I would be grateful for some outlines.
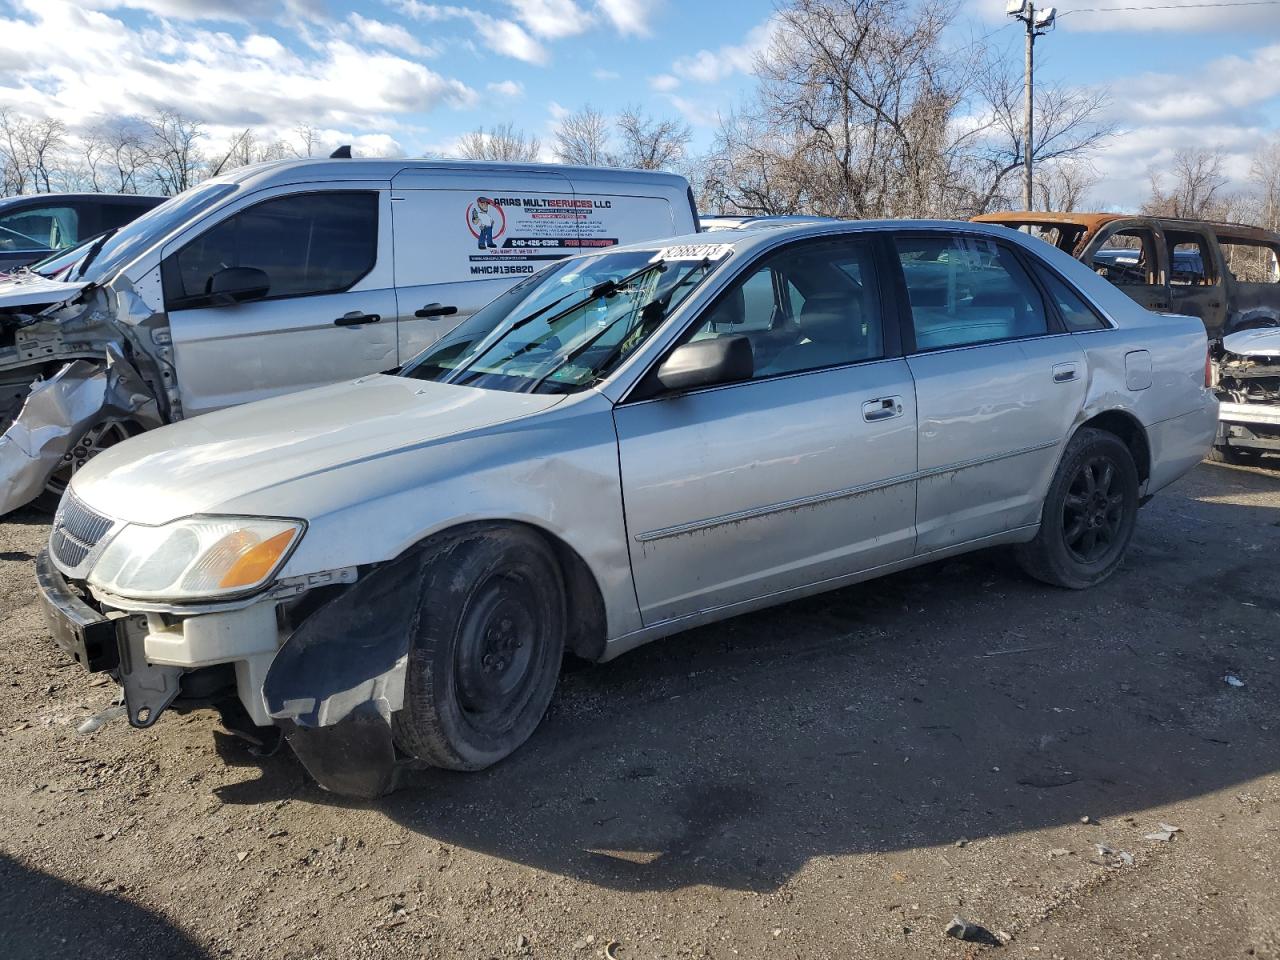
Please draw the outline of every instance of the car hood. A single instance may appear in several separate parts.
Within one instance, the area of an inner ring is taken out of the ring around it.
[[[1270,327],[1242,331],[1228,335],[1223,340],[1223,346],[1226,351],[1240,356],[1251,357],[1280,357],[1280,328]]]
[[[87,287],[89,282],[67,282],[54,280],[30,272],[0,277],[0,309],[12,309],[27,306],[59,304],[68,301]]]
[[[72,486],[75,495],[95,510],[130,522],[157,524],[198,513],[232,512],[255,494],[304,478],[314,481],[345,466],[389,457],[547,410],[565,398],[559,394],[532,395],[462,387],[391,376],[377,375],[211,413],[144,433],[98,455],[76,474]],[[307,518],[309,504],[298,502],[289,515]]]

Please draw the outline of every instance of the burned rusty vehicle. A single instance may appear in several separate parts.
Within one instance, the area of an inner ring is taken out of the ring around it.
[[[1210,457],[1231,462],[1258,462],[1263,452],[1280,452],[1280,234],[1241,224],[1113,214],[1012,212],[978,216],[974,220],[1028,231],[1086,264],[1137,302],[1152,310],[1200,317],[1210,338],[1221,413],[1220,431]]]
[[[80,663],[119,681],[130,724],[147,728],[167,712],[211,705],[263,747],[281,735],[320,785],[343,794],[380,795],[416,764],[475,771],[500,761],[532,736],[557,687],[564,650],[598,662],[682,630],[976,549],[1008,545],[1029,575],[1054,586],[1083,590],[1108,578],[1123,561],[1144,502],[1201,461],[1215,433],[1219,406],[1206,380],[1207,336],[1196,317],[1159,316],[1141,308],[1073,258],[1023,234],[973,223],[891,221],[778,225],[631,244],[559,261],[517,285],[400,369],[215,412],[135,436],[105,451],[72,477],[36,571],[51,635]]]

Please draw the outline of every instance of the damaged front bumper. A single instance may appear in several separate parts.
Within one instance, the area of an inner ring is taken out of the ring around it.
[[[1220,447],[1243,449],[1259,452],[1280,452],[1280,356],[1240,356],[1228,353],[1220,360],[1217,371],[1219,399],[1219,433],[1217,443]]]
[[[373,569],[358,580],[350,569],[282,582],[260,598],[235,605],[198,609],[95,598],[84,584],[67,580],[44,551],[35,561],[38,590],[48,629],[55,641],[87,670],[109,672],[121,686],[128,722],[139,729],[153,725],[165,710],[184,701],[210,701],[212,695],[236,698],[254,726],[277,726],[310,774],[323,788],[349,797],[372,798],[394,790],[406,765],[394,746],[393,715],[402,708],[409,642],[416,628],[418,572],[415,564],[395,564]]]

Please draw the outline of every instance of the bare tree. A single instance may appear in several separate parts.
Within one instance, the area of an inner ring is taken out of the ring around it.
[[[205,159],[197,143],[206,136],[200,122],[170,110],[164,110],[145,121],[149,131],[148,142],[151,174],[154,181],[164,195],[176,195],[194,185],[200,178]]]
[[[1150,183],[1150,197],[1142,207],[1143,212],[1150,215],[1196,219],[1224,218],[1227,198],[1222,192],[1228,182],[1225,167],[1226,156],[1221,149],[1187,148],[1174,154],[1170,170],[1166,172],[1153,167],[1148,172]]]
[[[81,146],[92,189],[96,191],[135,194],[145,188],[150,156],[147,144],[149,130],[145,123],[136,117],[102,117],[81,138]]]
[[[966,135],[967,166],[972,194],[966,214],[988,212],[995,205],[1009,206],[1009,193],[1017,193],[1017,181],[1025,160],[1023,76],[1012,67],[1007,58],[992,58],[978,69],[973,80],[976,98],[985,121]],[[1114,134],[1115,126],[1101,119],[1109,100],[1101,90],[1074,89],[1060,84],[1042,84],[1037,87],[1034,108],[1033,163],[1048,166],[1049,177],[1064,168],[1054,163],[1087,156]]]
[[[618,136],[622,145],[617,162],[622,166],[648,170],[670,170],[684,160],[692,135],[689,125],[679,121],[646,116],[638,106],[630,106],[617,117]]]
[[[614,166],[617,162],[609,150],[610,131],[608,118],[588,104],[576,112],[563,117],[556,126],[553,154],[559,162],[595,166]]]
[[[1256,220],[1259,225],[1273,231],[1280,229],[1280,138],[1268,141],[1258,148],[1251,161],[1250,174],[1250,182],[1256,192]]]
[[[48,117],[28,118],[6,108],[0,110],[0,165],[3,169],[5,193],[50,192],[61,179],[67,141],[66,125],[60,120]]]
[[[465,159],[524,162],[537,161],[541,153],[541,142],[535,137],[526,134],[508,122],[487,130],[482,126],[460,138],[457,150],[459,156]]]
[[[292,154],[299,158],[309,158],[315,155],[320,147],[320,136],[311,123],[303,122],[294,127],[295,141],[290,147]]]
[[[292,148],[282,140],[266,141],[259,138],[253,128],[247,128],[231,140],[224,154],[209,161],[208,176],[217,176],[226,171],[242,166],[266,161],[284,159],[293,153]]]
[[[1038,209],[1046,211],[1071,212],[1085,208],[1089,191],[1099,182],[1100,177],[1095,168],[1086,161],[1078,159],[1066,159],[1043,165],[1037,170],[1035,184]]]

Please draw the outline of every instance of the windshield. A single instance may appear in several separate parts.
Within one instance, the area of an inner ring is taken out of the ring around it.
[[[191,218],[238,189],[236,184],[219,184],[209,183],[194,187],[153,208],[112,234],[93,257],[68,279],[84,280],[98,282],[107,279],[135,256]]]
[[[662,250],[644,250],[574,258],[562,261],[517,284],[406,365],[402,376],[484,388],[521,392],[576,392],[607,377],[660,327],[665,319],[713,268],[710,259],[662,259]]]

